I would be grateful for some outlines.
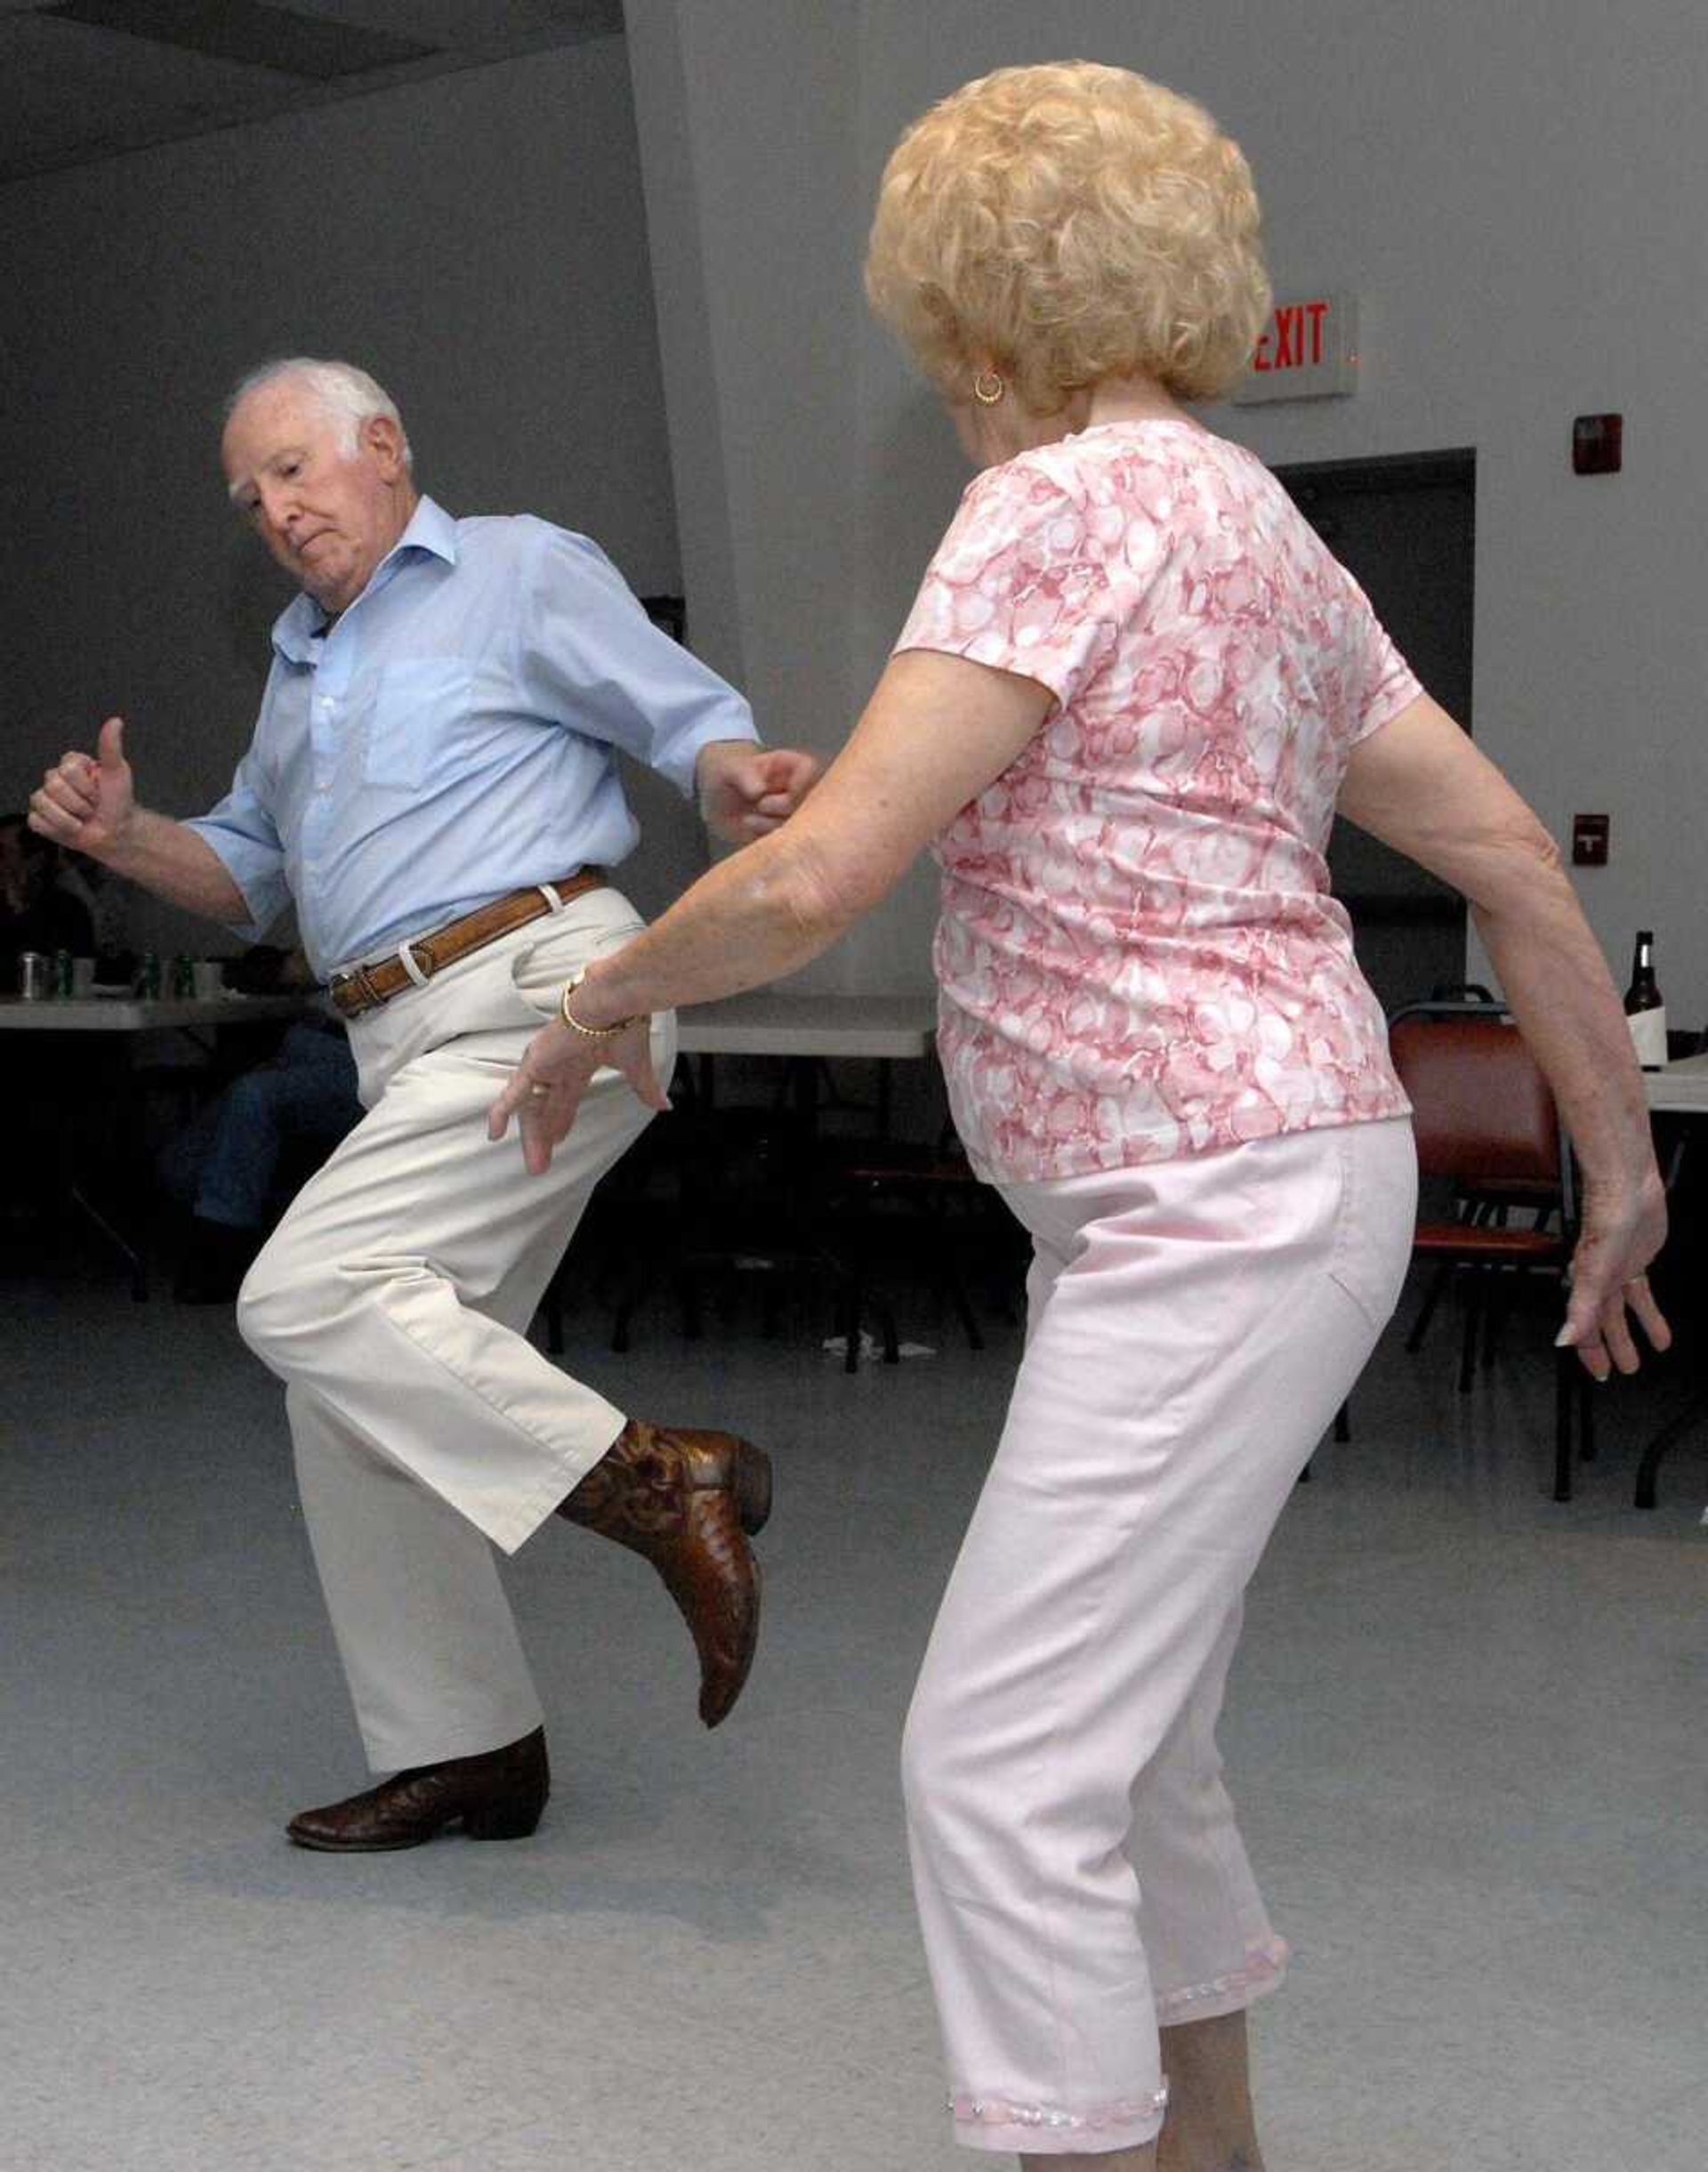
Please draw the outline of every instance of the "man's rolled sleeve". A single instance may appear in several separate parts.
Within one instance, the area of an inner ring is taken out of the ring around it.
[[[247,941],[256,941],[290,903],[282,844],[276,828],[248,777],[247,757],[236,772],[231,790],[205,815],[188,820],[183,826],[201,837],[217,855],[242,894],[250,917],[246,924],[230,924]]]
[[[721,741],[758,742],[759,736],[745,698],[650,620],[608,557],[587,537],[545,527],[545,541],[534,568],[522,666],[544,709],[592,739],[613,745],[670,780],[685,796],[693,796],[697,758],[705,746]]]

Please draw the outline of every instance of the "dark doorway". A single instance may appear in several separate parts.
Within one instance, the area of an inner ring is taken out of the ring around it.
[[[1426,688],[1467,730],[1470,729],[1475,534],[1475,451],[1468,448],[1422,455],[1295,465],[1277,469],[1277,477],[1323,539],[1369,595],[1374,609]],[[1386,1012],[1463,978],[1467,913],[1459,895],[1349,823],[1336,820],[1328,852],[1333,888],[1352,918],[1359,961]]]

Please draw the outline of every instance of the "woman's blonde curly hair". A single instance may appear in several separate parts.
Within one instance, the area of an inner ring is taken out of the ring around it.
[[[1259,238],[1260,210],[1245,157],[1199,104],[1122,68],[1077,61],[1000,69],[966,85],[931,109],[902,136],[883,173],[865,270],[868,299],[940,392],[964,398],[969,371],[989,359],[1035,413],[1057,413],[1072,393],[1108,376],[1144,372],[1185,400],[1211,399],[1230,388],[1249,359],[1271,302]]]

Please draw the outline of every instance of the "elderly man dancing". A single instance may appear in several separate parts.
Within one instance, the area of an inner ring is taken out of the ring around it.
[[[566,986],[640,925],[606,873],[639,837],[616,772],[619,748],[692,793],[717,833],[738,844],[786,820],[815,778],[810,755],[760,747],[745,702],[650,623],[596,545],[531,517],[455,519],[416,488],[399,410],[368,375],[346,364],[289,359],[254,372],[232,396],[222,450],[230,500],[302,590],[273,627],[273,661],[253,739],[226,797],[204,818],[179,822],[137,803],[119,717],[101,725],[95,754],[67,753],[32,798],[31,826],[178,904],[255,934],[294,900],[303,946],[348,1019],[367,1116],[297,1200],[251,1272],[238,1302],[240,1331],[285,1385],[303,1508],[375,1786],[290,1821],[296,1843],[329,1851],[408,1848],[455,1823],[475,1839],[531,1833],[550,1788],[543,1716],[495,1562],[556,1514],[635,1551],[654,1564],[695,1637],[705,1724],[725,1718],[748,1675],[759,1621],[760,1575],[748,1542],[769,1512],[767,1457],[731,1434],[657,1426],[630,1417],[535,1352],[523,1330],[597,1181],[643,1127],[649,1113],[610,1070],[544,1185],[486,1134],[485,1110]],[[667,1014],[651,1024],[654,1061],[670,1063],[674,1029]]]

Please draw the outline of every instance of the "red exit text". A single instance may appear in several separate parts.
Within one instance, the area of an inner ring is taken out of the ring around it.
[[[1332,307],[1328,299],[1317,299],[1277,306],[1269,327],[1260,338],[1250,367],[1258,372],[1319,367],[1326,358],[1325,326]]]

